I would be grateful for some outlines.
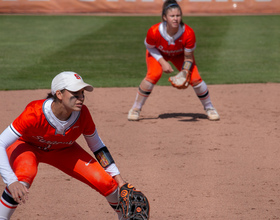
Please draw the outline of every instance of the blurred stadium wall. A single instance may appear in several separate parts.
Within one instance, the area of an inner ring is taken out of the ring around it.
[[[0,0],[0,13],[3,14],[71,14],[83,13],[110,14],[129,14],[160,15],[162,4],[164,0]],[[178,3],[181,5],[184,15],[197,14],[280,14],[280,0],[178,0]]]

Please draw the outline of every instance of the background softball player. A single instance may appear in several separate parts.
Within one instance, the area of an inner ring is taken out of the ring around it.
[[[181,72],[174,77],[170,77],[169,80],[173,86],[180,89],[187,88],[190,83],[201,102],[208,116],[209,120],[219,120],[220,118],[218,113],[212,104],[206,83],[202,79],[197,68],[194,57],[194,51],[196,47],[196,40],[194,31],[187,25],[182,22],[182,10],[175,0],[168,0],[164,2],[162,12],[162,22],[154,25],[148,30],[145,42],[147,50],[146,54],[147,72],[146,76],[142,81],[139,87],[134,104],[133,105],[128,114],[128,120],[139,120],[141,108],[151,93],[154,86],[162,76],[162,72],[169,73],[173,72],[173,67],[167,62],[169,61],[173,63],[176,68]]]

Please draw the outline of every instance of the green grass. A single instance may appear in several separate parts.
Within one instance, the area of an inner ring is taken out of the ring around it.
[[[0,77],[1,83],[0,90],[31,89],[50,88],[51,79],[60,72],[66,70],[72,70],[82,75],[85,81],[90,83],[97,87],[123,87],[138,86],[146,73],[144,38],[148,29],[151,25],[160,21],[160,17],[154,16],[147,17],[141,16],[129,17],[103,16],[55,16],[1,15],[0,20]],[[197,48],[195,52],[196,61],[202,78],[209,84],[260,83],[273,82],[280,83],[280,63],[279,42],[280,31],[279,26],[280,18],[279,14],[269,16],[240,16],[184,17],[183,20],[195,30],[197,41]],[[164,74],[158,85],[169,85],[167,80],[168,75]]]

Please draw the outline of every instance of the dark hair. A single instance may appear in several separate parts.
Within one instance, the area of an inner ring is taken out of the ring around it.
[[[48,92],[46,99],[53,98],[55,102],[57,99],[58,99],[55,93],[54,95],[50,92],[49,94]],[[66,90],[64,89],[60,91],[62,92],[60,93],[62,93]]]
[[[53,99],[57,99],[56,95],[54,95],[50,92],[49,94],[48,92],[46,99],[53,98]]]
[[[162,12],[162,21],[164,21],[163,17],[166,16],[167,12],[167,10],[174,8],[178,8],[180,11],[180,12],[182,16],[182,11],[180,6],[179,5],[176,0],[166,0],[163,5]],[[184,24],[182,18],[181,21],[180,25],[182,26]]]

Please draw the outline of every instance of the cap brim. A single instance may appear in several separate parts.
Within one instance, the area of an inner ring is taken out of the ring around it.
[[[74,85],[66,86],[68,87],[64,88],[72,92],[76,92],[82,89],[86,90],[87,91],[92,92],[93,90],[93,86],[90,85],[86,83],[82,82],[78,83],[77,83]]]

